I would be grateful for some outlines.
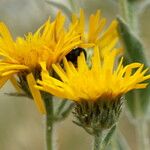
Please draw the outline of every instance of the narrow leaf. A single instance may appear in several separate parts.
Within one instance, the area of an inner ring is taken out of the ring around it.
[[[114,131],[115,133],[116,127],[116,123],[108,132],[104,139],[102,143],[102,150],[109,144],[110,140],[113,135]]]
[[[119,28],[118,30],[121,37],[123,43],[125,47],[125,62],[123,63],[128,64],[134,62],[139,62],[144,64],[146,69],[147,68],[149,67],[148,62],[146,59],[144,52],[144,47],[142,43],[130,29],[128,25],[119,17],[118,20],[119,24]],[[133,116],[135,117],[144,115],[147,112],[149,104],[150,89],[150,85],[148,88],[140,90],[132,91],[127,94],[125,96],[127,100],[127,105],[132,115]]]
[[[124,19],[118,18],[119,26],[119,32],[123,42],[126,49],[125,53],[127,58],[130,62],[134,62],[137,61],[143,63],[148,66],[144,52],[144,48],[142,43],[141,42],[129,28],[127,24],[122,20]]]

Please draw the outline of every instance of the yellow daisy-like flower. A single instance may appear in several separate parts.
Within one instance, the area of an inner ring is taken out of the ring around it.
[[[73,25],[77,20],[79,23],[79,25],[75,28],[78,33],[82,35],[81,36],[82,41],[84,41],[81,45],[80,43],[81,48],[83,45],[85,48],[86,44],[92,43],[90,44],[93,44],[98,45],[100,49],[102,49],[106,47],[110,49],[112,49],[116,44],[118,40],[118,36],[117,27],[118,24],[116,20],[112,21],[111,25],[104,31],[103,31],[106,25],[106,19],[102,17],[101,18],[101,13],[99,9],[95,14],[93,14],[91,15],[87,24],[89,25],[87,27],[85,21],[86,23],[84,12],[82,9],[80,12],[80,17],[78,17],[74,14],[72,17],[72,21]],[[109,46],[108,44],[109,42]]]
[[[29,88],[32,94],[39,109],[42,113],[45,113],[45,108],[40,93],[37,89],[35,89],[33,85],[36,83],[34,77],[35,79],[35,74],[39,73],[41,69],[40,65],[38,64],[42,61],[44,61],[48,70],[51,68],[51,64],[53,63],[60,62],[66,54],[67,54],[78,45],[81,43],[80,36],[75,30],[76,26],[77,26],[77,22],[74,22],[72,26],[67,29],[64,26],[65,21],[65,17],[60,13],[59,12],[55,20],[51,22],[50,19],[33,34],[31,33],[28,34],[24,37],[18,37],[14,41],[7,27],[2,23],[0,23],[0,57],[1,55],[0,64],[0,88],[4,85],[6,81],[10,79],[17,89],[20,89],[18,88],[16,78],[15,80],[14,75],[18,75],[16,76],[25,78],[27,81]]]
[[[92,66],[90,68],[87,64],[83,52],[78,58],[77,65],[76,69],[73,64],[64,59],[64,69],[58,64],[53,64],[53,68],[60,78],[61,80],[56,79],[53,77],[49,76],[49,74],[44,63],[41,64],[43,69],[42,74],[42,80],[37,82],[41,85],[36,87],[40,88],[39,89],[50,93],[61,98],[65,98],[79,102],[83,100],[86,101],[90,101],[95,102],[101,99],[105,99],[113,100],[134,89],[141,89],[146,87],[148,83],[143,83],[144,80],[150,79],[150,75],[145,75],[148,69],[143,70],[144,65],[140,63],[134,63],[127,65],[124,67],[122,63],[123,61],[123,57],[115,70],[115,62],[116,58],[120,51],[119,49],[114,49],[110,51],[105,50],[103,58],[101,56],[99,50],[96,46],[95,48],[93,57],[91,62]]]
[[[84,53],[79,56],[77,62],[77,69],[72,62],[68,62],[64,57],[64,65],[63,69],[59,64],[53,64],[52,67],[61,79],[58,79],[51,77],[46,69],[45,63],[40,63],[43,69],[41,75],[43,80],[38,80],[38,86],[35,86],[39,89],[50,93],[61,98],[72,100],[75,102],[74,114],[77,120],[77,125],[81,126],[89,133],[93,135],[111,127],[116,123],[119,117],[121,111],[122,101],[122,96],[126,93],[132,90],[137,89],[141,89],[146,87],[148,83],[143,83],[145,80],[150,79],[150,75],[145,75],[148,69],[143,69],[144,65],[138,62],[123,66],[123,58],[120,59],[119,66],[115,67],[116,62],[116,58],[120,53],[120,49],[114,49],[110,50],[106,48],[102,55],[97,47],[95,47],[93,56],[91,60],[90,68],[86,61]]]

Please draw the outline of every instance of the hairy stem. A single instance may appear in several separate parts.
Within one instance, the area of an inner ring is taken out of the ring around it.
[[[101,140],[102,142],[102,137],[101,133],[98,133],[94,135],[94,141],[93,150],[100,150]]]
[[[46,117],[46,150],[53,150],[53,135],[54,137],[53,132],[53,123],[54,125],[53,118],[53,102],[52,97],[50,94],[49,96],[47,96],[43,99],[45,100],[46,114],[47,112]]]

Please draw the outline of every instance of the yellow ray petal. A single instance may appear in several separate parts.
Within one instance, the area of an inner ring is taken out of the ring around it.
[[[56,73],[58,74],[62,81],[67,82],[68,80],[66,75],[63,69],[58,65],[53,64],[52,66]]]
[[[1,77],[0,75],[0,88],[2,88],[2,87],[7,81],[10,77],[11,76],[7,76]]]
[[[82,52],[78,58],[77,60],[78,68],[78,72],[82,74],[83,73],[88,70],[88,67],[86,62],[84,53]]]
[[[142,89],[147,87],[148,83],[144,83],[142,84],[137,84],[135,87],[135,89]]]
[[[1,74],[1,76],[6,76],[18,73],[18,70],[9,70],[11,71],[7,71]]]
[[[46,112],[44,102],[41,96],[40,91],[35,88],[36,82],[32,73],[31,73],[27,75],[27,79],[28,85],[34,99],[37,106],[37,107],[42,114],[45,114]]]
[[[11,82],[19,94],[20,93],[22,92],[22,90],[19,86],[17,80],[16,81],[15,77],[12,76],[10,79]]]

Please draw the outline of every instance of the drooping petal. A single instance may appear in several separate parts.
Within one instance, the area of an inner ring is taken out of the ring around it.
[[[32,73],[31,73],[27,75],[27,79],[28,85],[34,99],[36,105],[39,110],[42,114],[45,114],[46,112],[43,99],[42,98],[39,90],[35,88],[36,82]]]
[[[19,94],[20,93],[22,92],[22,90],[19,86],[17,80],[16,81],[15,77],[12,76],[10,79],[11,82]]]

